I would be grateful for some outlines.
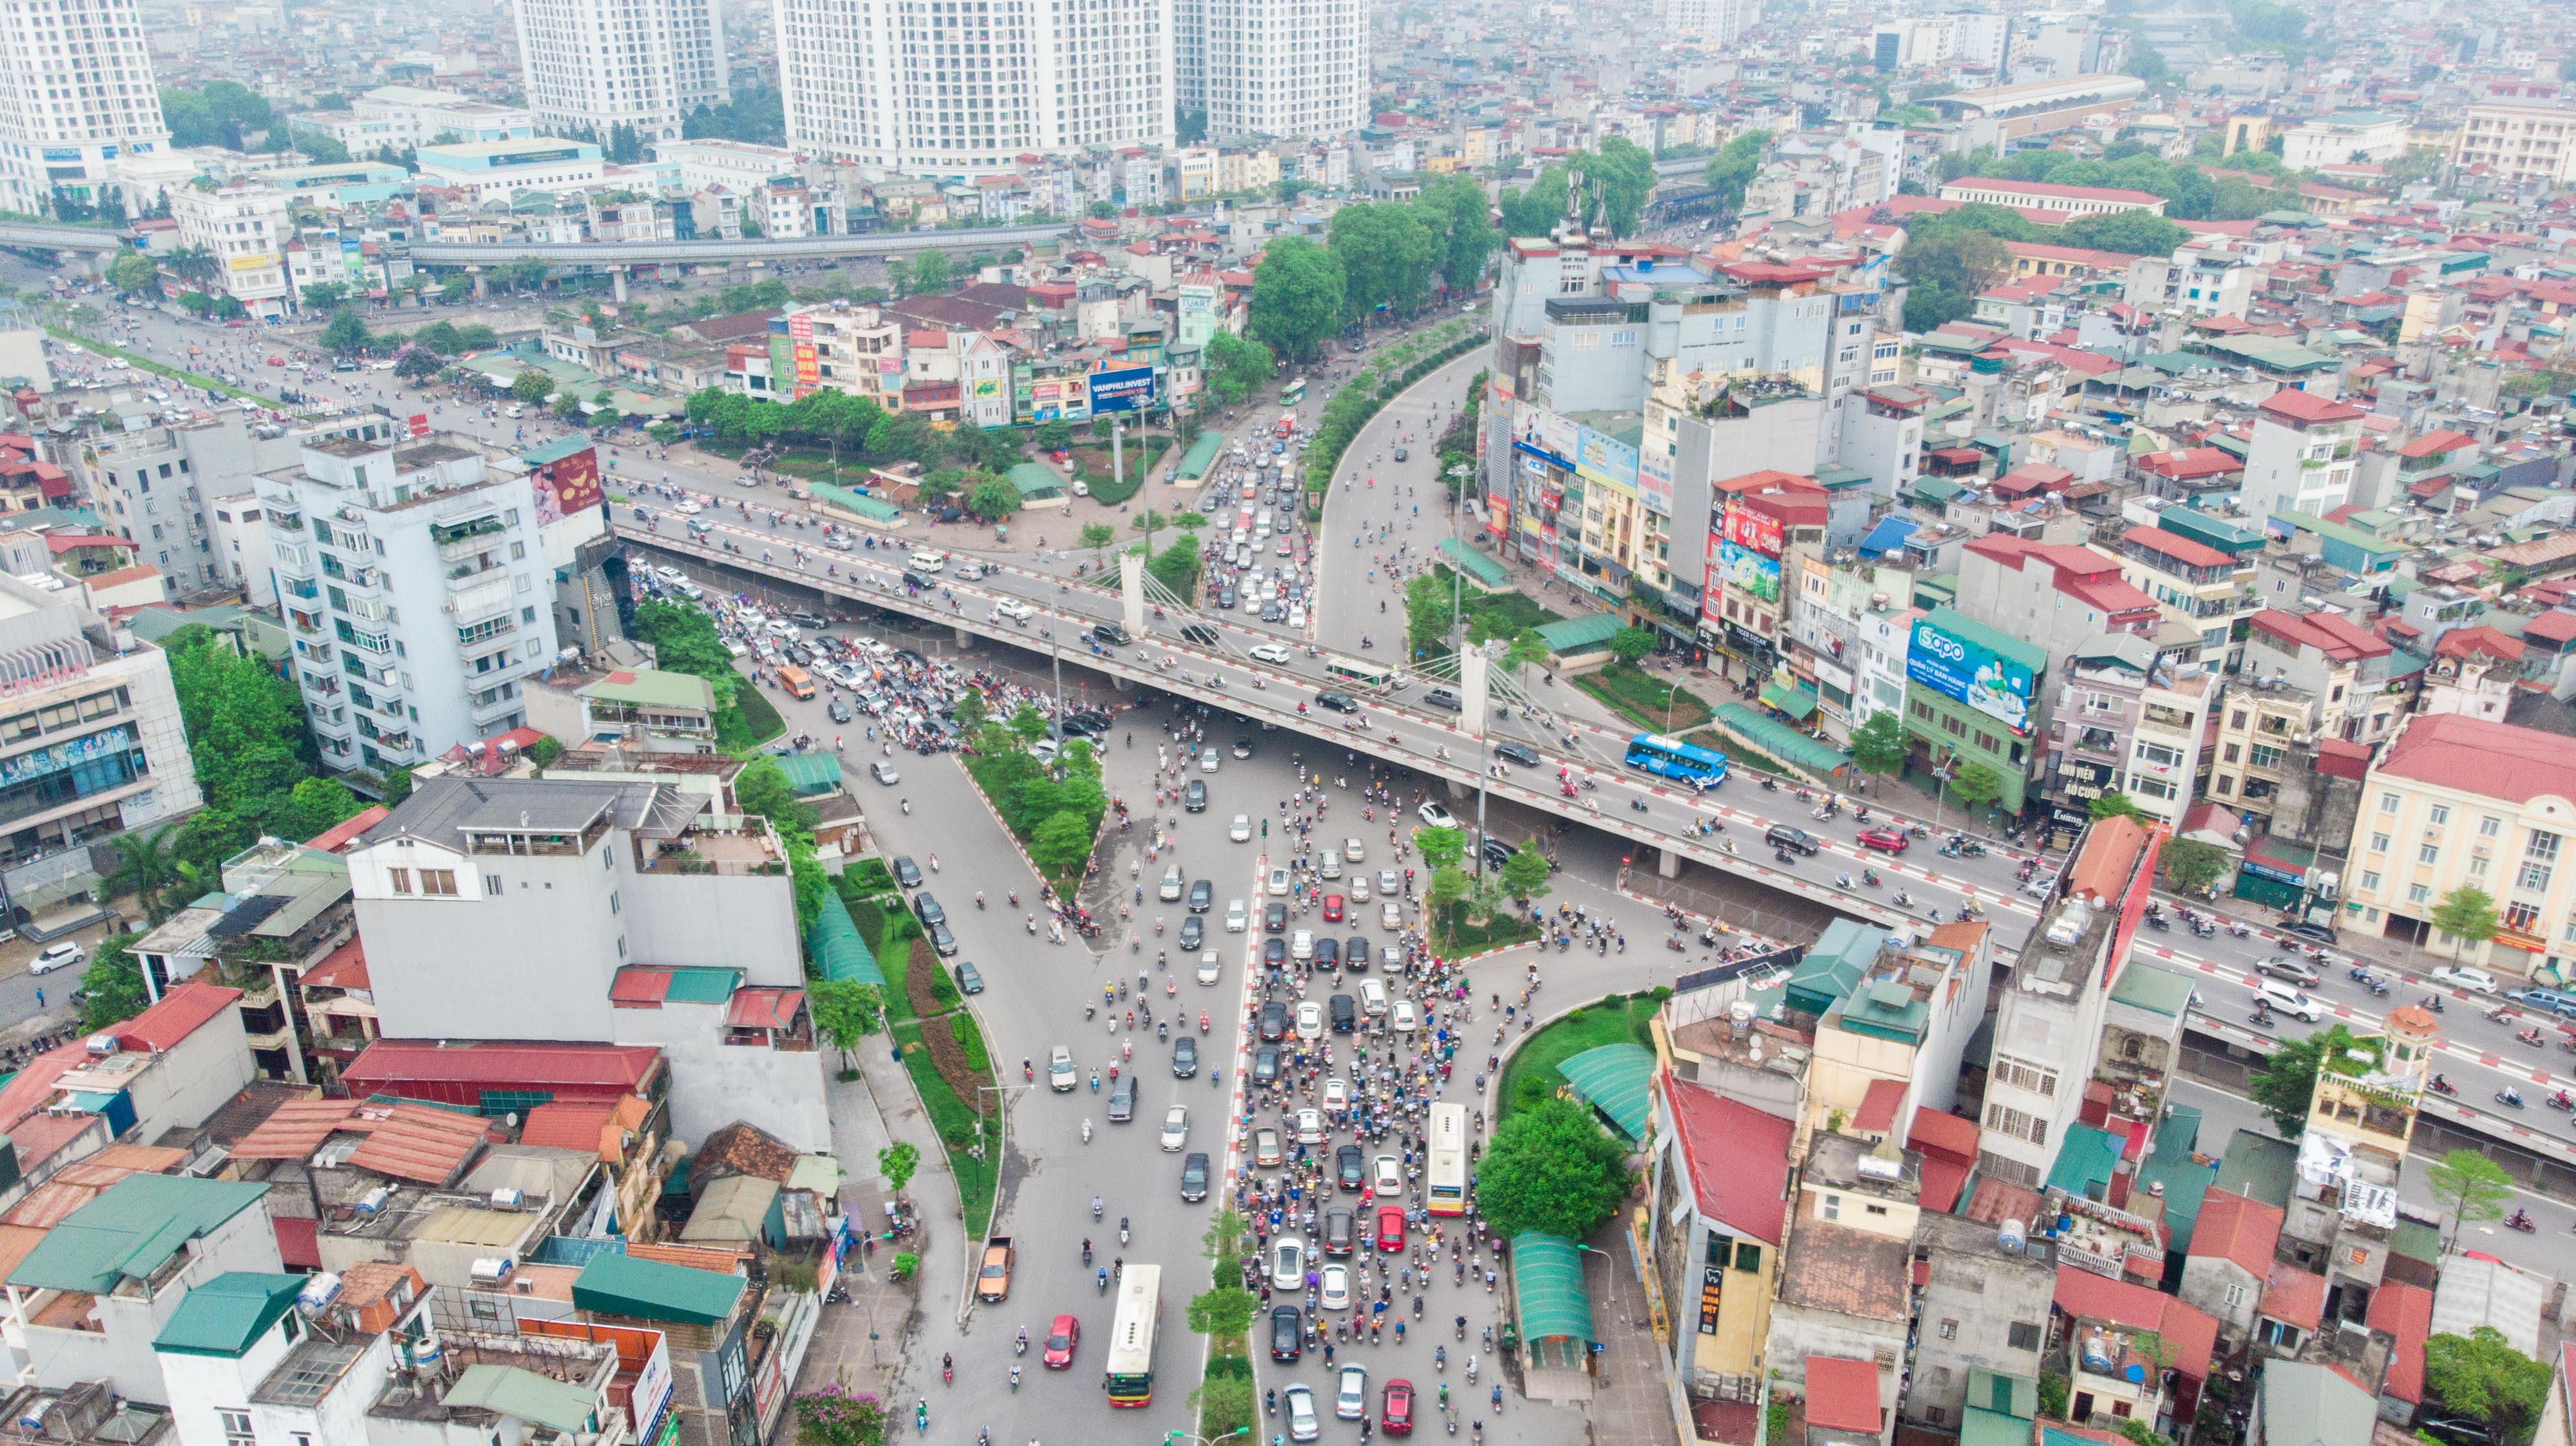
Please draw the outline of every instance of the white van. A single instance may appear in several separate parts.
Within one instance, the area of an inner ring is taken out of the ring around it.
[[[915,570],[925,573],[938,573],[945,569],[947,559],[943,553],[924,550],[912,552],[909,561]]]

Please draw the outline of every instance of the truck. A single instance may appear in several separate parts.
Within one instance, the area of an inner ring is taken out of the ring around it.
[[[979,1300],[996,1304],[1007,1298],[1015,1256],[1012,1238],[1005,1236],[994,1236],[988,1241],[978,1273],[976,1292]]]

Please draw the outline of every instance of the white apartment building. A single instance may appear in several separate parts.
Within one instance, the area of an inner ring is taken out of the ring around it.
[[[1762,10],[1761,0],[1665,0],[1662,10],[1666,25],[1676,36],[1710,45],[1731,45],[1750,27],[1760,21]]]
[[[788,145],[795,149],[924,176],[959,176],[1007,168],[1023,153],[1067,155],[1092,147],[1170,147],[1175,141],[1173,0],[873,0],[855,7],[832,0],[775,0]]]
[[[109,626],[70,590],[51,592],[0,576],[0,781],[0,865],[10,868],[195,810],[203,803],[167,662],[161,651]],[[12,897],[9,906],[42,910],[42,899]],[[79,854],[66,861],[85,868],[88,858]],[[13,892],[27,885],[12,874]]]
[[[684,119],[699,106],[723,104],[730,98],[721,29],[713,0],[519,0],[514,8],[526,96],[540,126],[553,133],[588,132],[604,145],[614,125],[632,126],[646,141],[678,139]]]
[[[17,3],[0,17],[0,203],[26,213],[42,212],[58,186],[79,202],[94,203],[117,178],[117,159],[164,149],[168,142],[137,0],[50,0],[46,4]],[[136,198],[122,197],[131,211]]]
[[[179,223],[179,244],[204,247],[218,262],[216,277],[224,292],[254,316],[279,317],[287,313],[285,241],[296,232],[287,215],[289,204],[286,193],[245,180],[207,190],[184,185],[170,191],[170,219]]]
[[[2507,181],[2564,184],[2576,180],[2576,115],[2575,109],[2492,102],[2468,107],[2456,137],[2452,162],[2462,167],[2484,164]]]
[[[2359,421],[2367,414],[2360,408],[2295,389],[2283,389],[2258,407],[2239,496],[2251,521],[2258,525],[2277,514],[2292,513],[2321,518],[2351,499]]]
[[[433,438],[419,443],[340,437],[309,441],[301,448],[301,466],[262,474],[258,487],[279,592],[294,645],[294,669],[326,767],[383,769],[413,764],[525,723],[519,680],[550,665],[558,647],[534,481],[526,471],[490,468],[484,453],[461,439]]]
[[[1202,61],[1204,105],[1211,135],[1221,139],[1261,136],[1295,139],[1332,137],[1366,125],[1369,113],[1369,11],[1360,0],[1188,0],[1185,19],[1195,28],[1186,43]]]
[[[680,186],[693,193],[720,187],[746,196],[774,178],[802,176],[804,159],[793,149],[717,139],[695,139],[659,143],[652,148],[656,161],[678,167]]]
[[[2284,162],[2292,170],[2308,170],[2356,162],[2380,164],[2404,155],[2411,123],[2407,117],[2355,112],[2337,114],[2307,121],[2282,133]]]
[[[452,92],[397,85],[374,88],[354,98],[350,107],[355,115],[381,124],[397,150],[431,143],[447,135],[466,141],[521,139],[536,134],[536,116],[527,109],[485,102]]]

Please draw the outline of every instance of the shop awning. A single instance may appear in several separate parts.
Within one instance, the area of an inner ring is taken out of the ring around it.
[[[1743,740],[1745,744],[1780,760],[1821,775],[1829,775],[1850,765],[1848,755],[1742,703],[1727,702],[1715,709],[1718,725]]]
[[[1499,562],[1470,548],[1462,547],[1456,538],[1440,541],[1436,550],[1450,563],[1461,568],[1469,578],[1488,588],[1500,588],[1509,582],[1508,572]]]
[[[1812,716],[1818,707],[1818,693],[1814,687],[1800,683],[1775,683],[1764,686],[1759,699],[1764,705],[1776,709],[1794,720],[1803,720]]]
[[[1562,1237],[1527,1231],[1512,1239],[1509,1260],[1521,1341],[1528,1343],[1554,1338],[1593,1341],[1593,1319],[1583,1279],[1581,1249]]]
[[[1651,1084],[1657,1061],[1652,1049],[1631,1043],[1617,1043],[1585,1051],[1567,1059],[1558,1066],[1578,1097],[1608,1117],[1631,1142],[1644,1142],[1651,1125]]]

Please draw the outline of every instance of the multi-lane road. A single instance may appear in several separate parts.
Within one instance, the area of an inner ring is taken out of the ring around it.
[[[1485,755],[1454,715],[1424,709],[1420,684],[1382,693],[1353,688],[1325,673],[1334,654],[1292,645],[1285,660],[1255,662],[1251,648],[1288,642],[1280,631],[1237,621],[1234,615],[1149,617],[1147,636],[1125,649],[1100,646],[1089,630],[1121,615],[1118,596],[1002,562],[971,583],[940,576],[918,594],[902,582],[906,553],[885,548],[838,554],[808,546],[801,571],[774,533],[721,520],[735,508],[704,513],[711,536],[692,542],[671,512],[638,523],[627,508],[614,521],[621,536],[676,557],[719,565],[902,611],[1026,647],[1059,646],[1101,671],[1163,687],[1473,788]],[[1525,746],[1543,759],[1538,767],[1510,767],[1483,781],[1494,795],[1606,830],[1637,846],[1638,867],[1653,865],[1652,850],[1758,881],[1885,924],[1953,917],[1964,903],[1986,911],[2002,950],[2014,951],[2037,919],[2039,906],[2015,884],[2020,855],[1993,845],[1983,857],[1944,858],[1926,838],[1894,860],[1858,844],[1849,814],[1823,821],[1794,791],[1765,791],[1742,771],[1716,792],[1702,796],[1624,768],[1625,732],[1535,706],[1493,718],[1492,741]],[[2490,1023],[2473,997],[2446,998],[2444,1071],[2460,1095],[2435,1107],[2462,1122],[2564,1161],[2576,1159],[2568,1117],[2542,1108],[2538,1095],[2572,1085],[2565,1068],[2576,1056],[2516,1043],[2514,1023]],[[2201,1011],[2214,1022],[2251,1032],[2254,962],[2290,946],[2260,930],[2247,937],[2143,933],[2139,951],[2200,977]],[[2370,1028],[2379,1009],[2433,992],[2409,983],[2378,999],[2331,964],[2315,994],[2330,1019]],[[1772,825],[1796,826],[1820,840],[1817,854],[1783,857],[1759,841]],[[1316,706],[1316,694],[1329,687],[1356,699],[1355,713],[1333,713]],[[1195,646],[1178,634],[1187,621],[1214,626],[1218,647]],[[2517,1087],[2531,1103],[2519,1113],[2492,1104],[2495,1092]],[[993,610],[996,602],[1028,606],[1034,615],[1018,624]],[[1874,890],[1858,883],[1867,867],[1885,880]],[[1724,824],[1723,833],[1699,833],[1704,819]],[[1577,785],[1567,798],[1560,769]]]

